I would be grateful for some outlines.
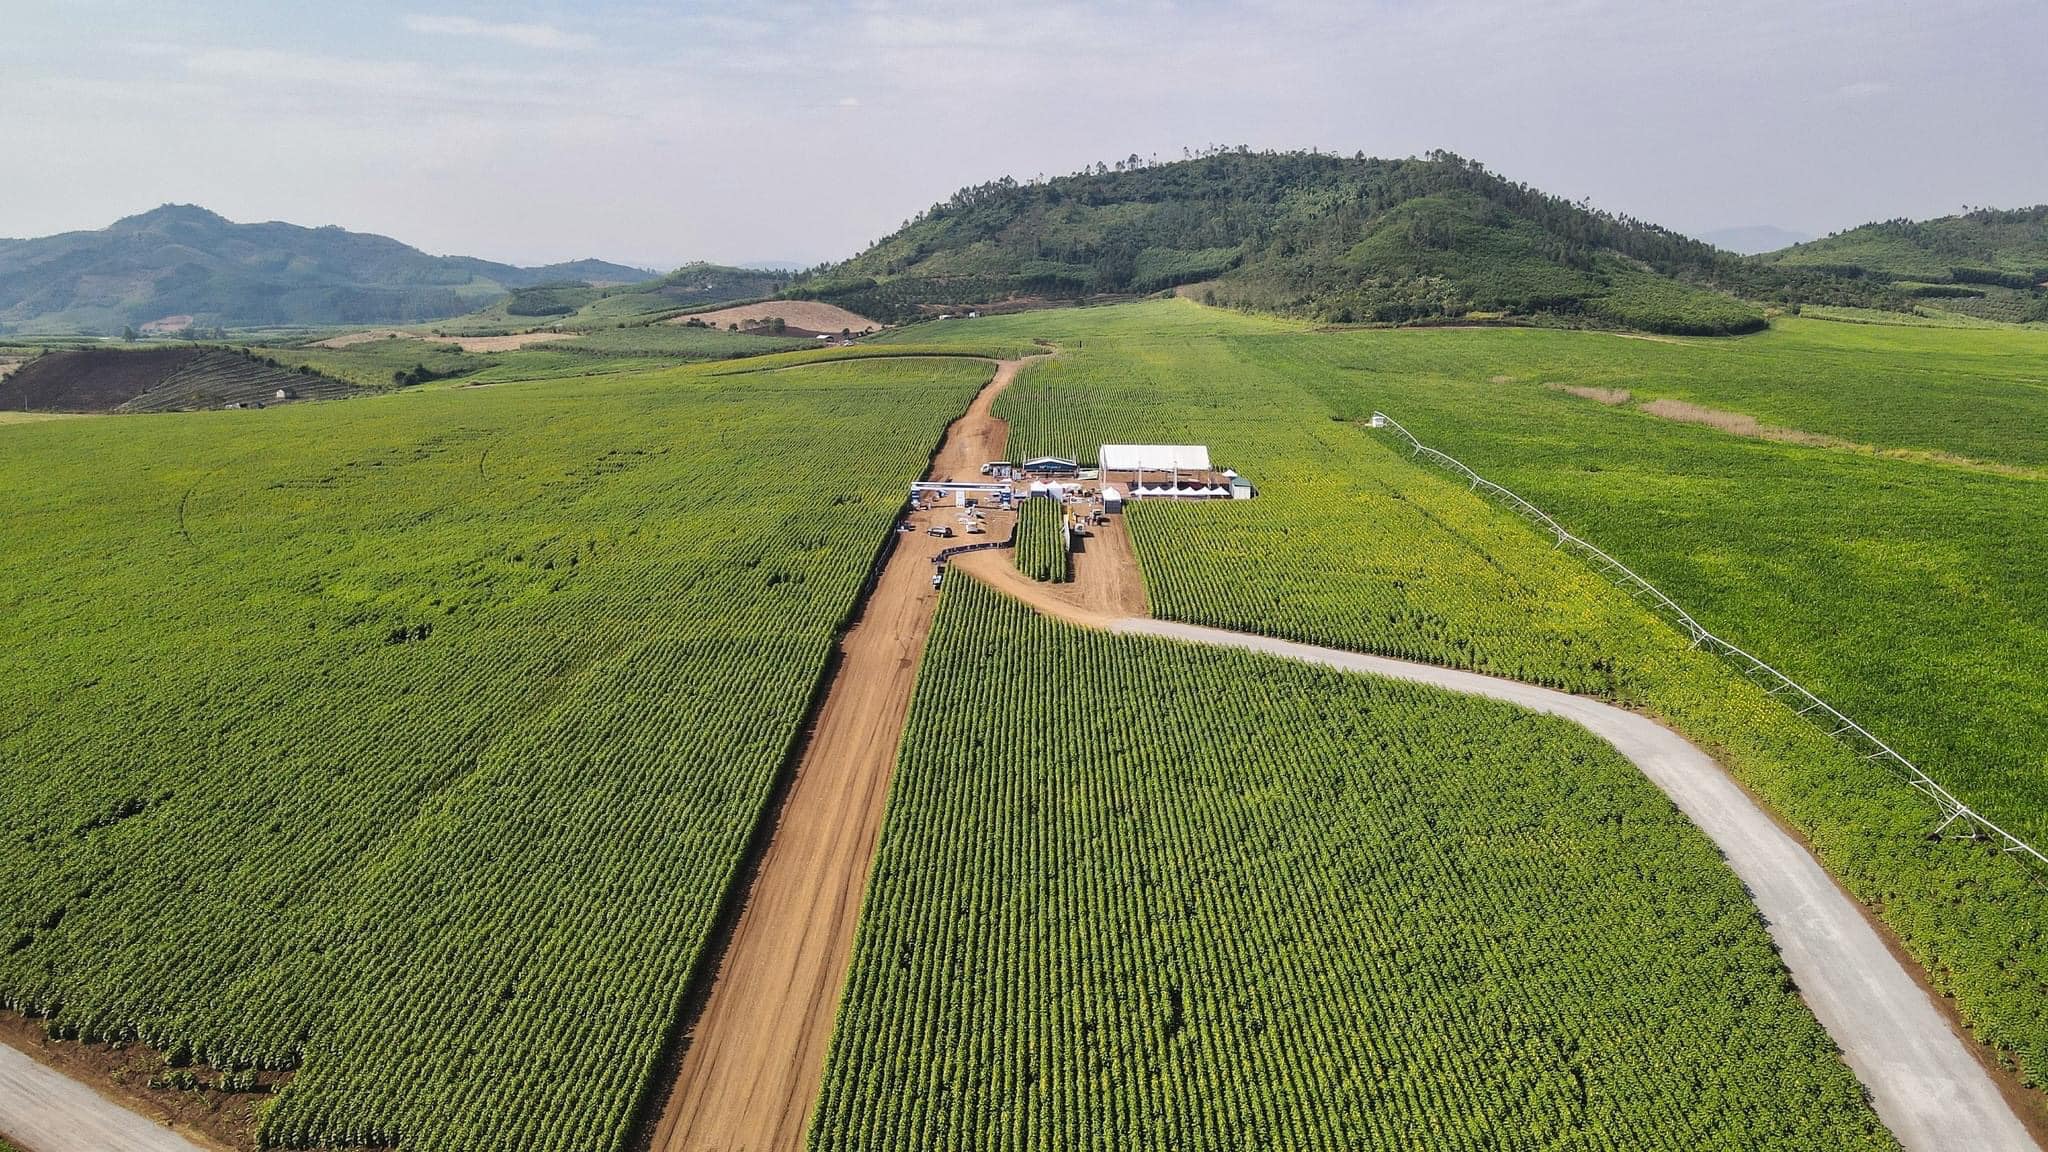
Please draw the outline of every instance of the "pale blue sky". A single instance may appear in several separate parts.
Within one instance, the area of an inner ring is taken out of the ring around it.
[[[1874,218],[2048,202],[2048,4],[2037,0],[1864,0],[1671,2],[1482,0],[1452,3],[808,4],[216,3],[0,0],[0,236],[89,228],[166,201],[198,202],[239,220],[280,219],[386,233],[428,249],[531,262],[593,255],[642,263],[841,258],[962,184],[1221,143],[1404,155],[1444,146],[1546,190],[1690,231],[1763,222],[1819,234]]]

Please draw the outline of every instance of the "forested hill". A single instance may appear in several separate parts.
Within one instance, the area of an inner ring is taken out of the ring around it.
[[[1826,268],[1857,276],[1876,274],[1915,282],[1996,284],[2011,288],[2032,288],[2048,280],[2048,204],[2016,210],[1983,209],[1924,221],[1901,219],[1873,223],[1764,255],[1764,261],[1786,265]]]
[[[280,223],[238,224],[200,207],[169,205],[119,221],[105,229],[26,240],[0,240],[0,331],[118,331],[180,316],[199,326],[402,323],[458,315],[518,287],[560,280],[630,282],[647,279],[646,271],[593,259],[531,269],[464,257],[436,257],[384,236]]]
[[[1759,260],[1780,270],[1799,270],[1847,278],[1926,305],[2005,322],[2048,322],[2048,205],[2016,210],[1981,209],[1925,221],[1898,219],[1864,226],[1765,255]]]
[[[1203,295],[1224,303],[1338,321],[1400,322],[1544,314],[1672,332],[1734,333],[1762,326],[1762,307],[1733,297],[1866,301],[1867,289],[1823,275],[1766,268],[1659,227],[1550,196],[1448,153],[1396,160],[1236,150],[1153,166],[1133,161],[1044,182],[999,181],[961,190],[850,261],[812,273],[796,290],[846,303],[864,314],[900,318],[928,305],[956,305],[1030,295],[1065,297],[1153,291],[1203,281]]]

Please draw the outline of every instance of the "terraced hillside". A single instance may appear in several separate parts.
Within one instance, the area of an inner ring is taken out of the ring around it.
[[[242,349],[182,346],[149,349],[87,348],[47,352],[0,380],[0,409],[20,411],[81,412],[148,412],[185,411],[238,405],[265,405],[285,401],[340,398],[358,391],[352,384],[318,372],[291,370]]]

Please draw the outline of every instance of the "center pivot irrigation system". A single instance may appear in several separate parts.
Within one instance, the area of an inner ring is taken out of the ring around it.
[[[1865,760],[1882,763],[1935,803],[1942,818],[1932,834],[2000,842],[2005,851],[2019,855],[2037,867],[2048,868],[2048,856],[1957,799],[1949,791],[1897,751],[1791,678],[1737,645],[1715,636],[1668,596],[1600,548],[1570,533],[1540,508],[1505,487],[1483,477],[1452,456],[1428,446],[1386,414],[1374,410],[1369,426],[1390,429],[1411,446],[1413,454],[1467,479],[1473,489],[1502,502],[1544,533],[1554,536],[1558,546],[1578,554],[1640,602],[1646,603],[1690,638],[1694,647],[1707,649],[1731,661],[1745,677],[1849,745]]]

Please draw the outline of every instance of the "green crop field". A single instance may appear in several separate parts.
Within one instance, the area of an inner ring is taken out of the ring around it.
[[[478,372],[498,362],[495,356],[468,353],[451,344],[408,338],[387,338],[332,348],[310,345],[303,347],[263,348],[259,353],[289,367],[307,365],[319,372],[370,388],[386,389],[403,384],[396,378],[423,368],[431,378],[461,377]]]
[[[676,1020],[697,957],[844,621],[915,475],[990,369],[971,360],[869,360],[767,374],[713,375],[701,369],[490,390],[430,390],[258,411],[0,426],[0,604],[11,634],[0,661],[0,1006],[47,1015],[52,1032],[87,1039],[136,1038],[178,1060],[297,1070],[263,1120],[272,1143],[576,1151],[618,1147]]]
[[[1656,713],[1707,747],[1805,836],[1843,883],[1880,913],[1980,1033],[2048,1080],[2048,968],[2037,927],[2048,920],[2048,883],[1987,845],[1927,842],[1934,808],[1752,687],[1515,519],[1358,424],[1375,407],[1531,497],[1669,590],[1708,626],[1803,678],[1972,802],[2024,832],[2048,827],[2048,632],[2043,629],[2041,482],[1986,466],[2031,467],[2044,449],[2025,418],[2042,393],[2024,383],[2034,335],[1797,323],[1739,341],[1658,342],[1594,333],[1523,331],[1313,333],[1178,302],[982,319],[976,339],[1050,338],[1064,355],[1027,371],[998,402],[1015,453],[1059,452],[1090,460],[1099,442],[1201,442],[1259,486],[1259,500],[1213,505],[1140,504],[1128,515],[1153,611],[1160,616],[1465,667],[1612,698]],[[1585,399],[1544,385],[1629,386],[1736,407],[1773,381],[1789,393],[1764,414],[1883,446],[1970,455],[1972,465],[1758,440]],[[1930,416],[1889,433],[1858,411],[1852,382],[1889,363],[1903,398],[1880,401]],[[2008,429],[2002,444],[1956,411],[1973,408]]]
[[[1710,843],[1613,750],[1571,724],[1488,702],[1246,654],[1087,632],[1039,616],[968,579],[948,583],[924,662],[811,1143],[812,1149],[1297,1148],[1883,1149],[1896,1147],[1784,972],[1755,910]]]
[[[678,362],[743,358],[810,348],[811,341],[657,324],[620,328],[607,327],[506,351],[468,352],[452,344],[403,337],[374,340],[338,348],[319,347],[261,348],[258,353],[288,366],[302,365],[367,387],[386,388],[453,378],[465,383],[489,383],[648,371]]]
[[[662,323],[632,327],[596,329],[556,343],[541,344],[535,347],[593,355],[670,357],[691,360],[722,359],[793,350],[811,346],[816,342],[806,338],[778,337]]]
[[[1059,502],[1045,499],[1028,499],[1020,505],[1015,533],[1015,562],[1018,569],[1033,580],[1052,582],[1065,582],[1071,579],[1071,562],[1062,525],[1063,511]]]

